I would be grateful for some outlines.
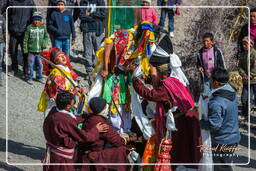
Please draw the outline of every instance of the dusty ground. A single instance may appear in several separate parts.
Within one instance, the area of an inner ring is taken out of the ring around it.
[[[38,101],[43,87],[43,85],[37,82],[32,86],[28,84],[20,77],[9,77],[7,81],[7,87],[1,87],[0,90],[0,162],[0,170],[22,171],[24,170],[33,171],[42,170],[42,166],[35,166],[40,163],[41,156],[45,149],[45,140],[42,131],[43,115],[36,110]],[[248,123],[241,116],[240,121],[240,128],[242,139],[239,145],[242,149],[237,152],[238,157],[236,160],[237,163],[248,163],[248,139],[250,138],[251,142],[250,151],[251,160],[249,165],[244,165],[234,166],[234,170],[239,171],[248,171],[256,169],[256,113],[251,113],[251,133],[249,137],[248,132]],[[188,29],[190,24],[189,22],[195,13],[192,9],[188,9],[183,12],[181,16],[176,17],[175,23],[176,25],[176,35],[174,42],[175,47],[174,48],[177,54],[181,53],[185,47],[181,47],[180,44],[181,40],[185,39],[184,29]],[[83,79],[85,70],[82,64],[82,58],[80,57],[74,57],[72,63],[75,69],[83,81]],[[194,5],[200,5],[206,1],[200,0],[184,0],[184,5],[188,5],[192,3]],[[9,163],[17,163],[13,166],[5,164],[6,160],[6,132],[7,130],[8,142],[8,149],[7,158]],[[73,49],[78,50],[82,50],[81,39],[80,35],[77,44]],[[19,165],[23,163],[35,164],[31,166],[25,165]],[[7,112],[6,109],[6,96],[7,98]],[[43,5],[42,1],[38,1]]]

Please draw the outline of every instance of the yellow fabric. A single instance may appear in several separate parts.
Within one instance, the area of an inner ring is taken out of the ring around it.
[[[106,38],[105,41],[106,44],[109,44],[113,42],[113,39],[109,38]]]
[[[150,65],[147,57],[144,55],[141,60],[142,69],[143,73],[147,76],[149,75]]]
[[[38,111],[43,112],[45,112],[47,108],[48,103],[47,94],[44,89],[44,91],[41,94],[41,95],[38,105]],[[48,77],[49,78],[53,76],[61,76],[65,78],[66,79],[65,84],[66,84],[65,86],[65,90],[69,90],[72,86],[72,85],[69,80],[67,80],[57,68],[54,68],[51,72]],[[60,68],[68,77],[72,80],[72,76],[71,73],[64,70]]]
[[[47,108],[48,101],[46,92],[44,90],[41,94],[41,96],[37,107],[39,108],[37,110],[40,112],[45,112]]]

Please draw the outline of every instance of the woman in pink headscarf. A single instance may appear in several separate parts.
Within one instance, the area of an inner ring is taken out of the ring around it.
[[[256,8],[254,8],[250,10],[250,24],[248,28],[248,24],[246,24],[242,27],[238,40],[238,57],[240,57],[242,53],[243,51],[244,53],[243,45],[243,41],[242,41],[244,37],[249,36],[250,36],[250,37],[255,43],[256,39]],[[254,49],[256,49],[256,42],[254,45]]]

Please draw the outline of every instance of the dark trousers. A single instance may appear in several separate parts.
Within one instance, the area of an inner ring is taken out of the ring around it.
[[[23,43],[24,35],[18,36],[10,35],[10,37],[9,48],[12,62],[12,66],[11,66],[13,71],[17,72],[18,70],[18,45],[20,45],[23,58],[23,70],[24,74],[28,73],[28,66],[27,55],[24,54],[23,49]]]
[[[218,147],[214,150],[212,150],[213,159],[213,163],[224,164],[230,164],[234,161],[233,160],[235,149],[236,148],[238,144],[236,143],[237,144],[232,144],[228,145],[224,144],[213,144],[212,146],[213,148]],[[232,166],[230,165],[214,165],[214,171],[233,171]]]
[[[256,102],[256,84],[252,84],[249,86],[250,88],[250,96],[249,98],[248,90],[248,85],[243,85],[242,96],[241,94],[242,110],[242,114],[246,116],[248,116],[248,109],[249,99],[250,97],[250,102],[251,104],[255,104]],[[254,99],[251,98],[254,96]]]

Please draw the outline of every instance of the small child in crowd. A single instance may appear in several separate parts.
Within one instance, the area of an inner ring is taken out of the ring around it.
[[[242,106],[242,114],[246,116],[248,115],[248,96],[249,98],[248,89],[248,79],[250,79],[250,84],[251,96],[254,95],[255,101],[254,99],[254,103],[256,103],[256,51],[253,47],[255,42],[254,41],[251,36],[251,41],[248,36],[246,37],[244,37],[242,41],[243,43],[243,47],[244,51],[241,54],[239,61],[239,74],[242,76],[243,80],[243,89],[241,98]],[[250,74],[248,77],[248,61],[249,45],[250,47]]]
[[[28,83],[32,85],[33,83],[32,79],[33,79],[35,63],[37,67],[36,80],[42,83],[43,83],[42,77],[42,73],[43,67],[39,54],[45,49],[48,43],[49,37],[48,39],[48,34],[45,26],[41,23],[42,21],[42,13],[37,11],[33,13],[32,20],[32,24],[29,25],[26,30],[25,33],[23,44],[23,49],[25,54],[28,54],[28,68],[29,72],[27,80]]]
[[[4,56],[4,52],[5,36],[5,21],[4,16],[0,14],[0,87],[4,86],[3,85],[3,81],[2,70],[2,64]]]
[[[209,79],[211,77],[211,73],[213,69],[213,68],[218,67],[226,68],[225,67],[224,61],[221,50],[214,45],[214,37],[212,33],[205,33],[203,36],[203,48],[200,49],[199,52],[197,56],[197,67],[201,73],[202,75],[202,79],[204,86],[204,90],[203,95],[202,93],[204,99],[208,97],[209,97],[211,90]]]
[[[137,10],[136,8],[135,14],[136,12],[135,16],[136,16],[135,20],[134,25],[138,25],[139,22],[148,21],[152,24],[154,25],[158,25],[158,19],[157,14],[155,8],[138,8]],[[151,0],[142,0],[142,6],[150,6],[151,4]]]
[[[65,9],[66,0],[57,0],[56,5],[59,7],[58,10],[52,12],[51,16],[50,16],[48,28],[53,34],[53,38],[54,46],[58,47],[59,48],[69,57],[70,55],[70,37],[72,34],[72,39],[71,43],[72,47],[75,43],[75,39],[76,35],[75,32],[75,28],[73,18],[71,12]]]

